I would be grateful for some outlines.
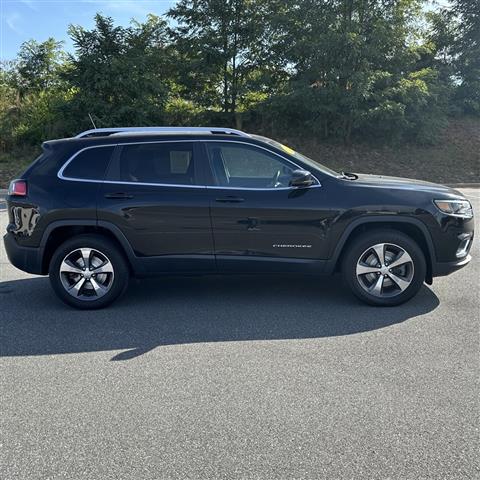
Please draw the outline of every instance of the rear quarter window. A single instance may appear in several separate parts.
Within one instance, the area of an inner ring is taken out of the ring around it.
[[[132,183],[187,185],[192,185],[196,184],[195,169],[194,146],[193,142],[155,142],[153,143],[140,143],[122,146],[120,155],[112,162],[108,176],[109,181],[118,181]]]
[[[63,177],[74,179],[97,180],[104,180],[106,171],[115,147],[113,146],[105,146],[107,147],[97,146],[81,151],[71,160],[62,172]]]

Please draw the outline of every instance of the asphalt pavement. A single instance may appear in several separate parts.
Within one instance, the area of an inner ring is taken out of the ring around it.
[[[168,278],[133,282],[125,298],[105,310],[90,313],[71,310],[56,299],[46,278],[24,274],[7,263],[2,244],[0,248],[0,479],[360,479],[479,479],[479,399],[480,241],[476,238],[471,265],[448,277],[435,279],[433,287],[424,286],[417,298],[397,308],[374,308],[361,304],[348,293],[340,278],[231,277]],[[478,219],[480,212],[480,189],[463,190],[471,198]],[[6,219],[5,205],[0,202],[0,230],[4,230]]]

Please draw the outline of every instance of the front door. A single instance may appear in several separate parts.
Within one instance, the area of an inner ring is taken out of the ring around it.
[[[202,270],[214,270],[215,266],[208,194],[206,187],[200,178],[201,169],[199,165],[198,144],[193,141],[158,141],[119,145],[110,166],[98,200],[98,222],[109,222],[120,228],[132,247],[136,256],[143,260],[147,270],[154,272],[184,272]]]
[[[320,269],[326,254],[327,243],[326,238],[328,211],[321,209],[325,201],[323,187],[318,183],[312,187],[297,189],[289,186],[292,173],[298,167],[285,158],[261,146],[233,141],[203,141],[214,180],[209,188],[211,210],[217,265],[220,270],[269,271],[289,271],[302,270],[307,266]]]

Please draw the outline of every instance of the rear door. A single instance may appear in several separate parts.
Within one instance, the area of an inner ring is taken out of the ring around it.
[[[209,205],[208,193],[202,178],[201,158],[198,143],[193,141],[160,141],[118,145],[99,196],[98,207],[98,222],[109,222],[120,228],[132,247],[136,256],[144,260],[147,270],[155,272],[214,270],[215,264]]]
[[[266,271],[277,270],[293,271],[302,270],[306,267],[321,268],[327,249],[326,232],[330,211],[322,208],[325,203],[324,190],[319,181],[313,187],[297,189],[289,186],[292,172],[299,167],[284,157],[258,145],[232,141],[205,141],[203,143],[211,170],[210,200],[217,266],[222,270]]]

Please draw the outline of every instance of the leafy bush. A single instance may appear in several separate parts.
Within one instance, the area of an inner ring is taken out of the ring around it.
[[[35,144],[47,138],[69,135],[92,126],[90,116],[98,127],[138,125],[193,125],[234,126],[276,135],[297,134],[350,143],[354,141],[434,143],[447,122],[447,114],[480,114],[480,3],[466,0],[452,0],[453,9],[423,12],[421,0],[382,1],[374,0],[313,2],[309,0],[246,0],[242,2],[220,2],[216,0],[181,0],[162,18],[151,14],[144,23],[133,22],[127,27],[115,25],[113,19],[97,14],[92,30],[73,25],[68,29],[76,50],[67,55],[56,40],[24,42],[14,62],[3,63],[0,73],[0,148],[5,151],[21,144]]]

